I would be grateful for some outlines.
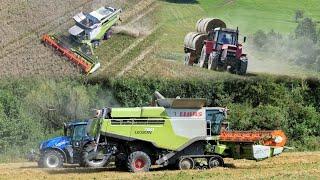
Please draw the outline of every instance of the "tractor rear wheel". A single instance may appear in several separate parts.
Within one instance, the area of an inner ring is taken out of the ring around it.
[[[193,160],[191,159],[193,158],[188,158],[189,157],[185,158],[181,158],[178,163],[178,167],[180,170],[184,170],[193,169],[195,164]]]
[[[115,156],[115,166],[117,170],[123,171],[127,170],[127,160],[128,158],[125,154],[121,153]]]
[[[199,66],[202,68],[207,68],[208,66],[208,64],[209,54],[206,54],[206,49],[205,45],[202,49],[201,54],[199,61]]]
[[[85,146],[83,152],[82,151],[82,156],[80,161],[80,165],[84,167],[95,167],[93,168],[103,167],[108,163],[108,159],[104,154],[103,149],[104,151],[103,147],[100,146],[99,145],[97,150],[98,154],[97,156],[99,156],[98,158],[90,159],[88,159],[88,155],[89,157],[90,153],[94,153],[94,146],[90,144],[89,144]]]
[[[128,167],[129,171],[136,173],[137,172],[148,172],[151,166],[151,160],[149,156],[144,152],[140,151],[136,151],[132,153],[131,153],[128,158]]]
[[[208,165],[210,169],[213,168],[220,167],[224,166],[224,161],[222,157],[217,155],[214,155],[214,156],[208,159]]]

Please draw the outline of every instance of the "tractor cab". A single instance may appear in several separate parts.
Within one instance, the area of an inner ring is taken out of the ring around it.
[[[64,136],[69,137],[71,140],[72,145],[75,147],[79,147],[81,143],[81,141],[87,138],[88,138],[86,131],[87,122],[75,122],[77,123],[72,123],[64,124]]]
[[[228,45],[232,45],[236,46],[238,43],[238,30],[231,29],[225,28],[215,28],[213,31],[209,32],[209,38],[207,39],[211,40],[210,39],[214,41],[215,42],[214,47],[214,49],[221,49],[222,46],[228,44]]]

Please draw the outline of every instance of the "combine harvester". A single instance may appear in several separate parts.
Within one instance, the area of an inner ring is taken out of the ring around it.
[[[243,53],[243,47],[241,43],[239,43],[239,32],[238,28],[236,29],[226,28],[226,24],[222,20],[215,18],[204,18],[199,20],[196,24],[196,28],[197,32],[191,32],[186,35],[184,41],[185,60],[185,64],[191,66],[197,64],[202,68],[207,68],[211,70],[227,71],[228,70],[232,73],[243,75],[246,74],[248,64],[248,60],[247,55]],[[247,41],[245,36],[243,42]]]
[[[102,7],[88,14],[80,13],[73,17],[76,23],[76,25],[69,29],[69,38],[58,37],[57,35],[50,35],[46,34],[42,36],[42,41],[60,52],[70,60],[81,68],[85,74],[90,74],[96,71],[100,66],[97,58],[92,56],[94,55],[93,49],[99,45],[102,39],[108,39],[111,37],[112,33],[111,27],[117,24],[120,18],[121,9],[115,9],[111,7]]]
[[[98,161],[104,158],[115,157],[115,164],[118,169],[124,169],[134,172],[142,172],[149,171],[151,165],[158,165],[174,167],[182,170],[191,169],[204,169],[224,166],[224,158],[262,160],[282,153],[287,139],[282,130],[260,131],[232,131],[228,130],[228,124],[225,120],[227,116],[227,109],[219,107],[205,107],[206,99],[170,98],[164,98],[160,93],[156,92],[155,107],[117,108],[107,108],[97,111],[97,117],[89,122],[87,128],[91,137],[95,137],[93,141],[85,145],[82,157],[82,161]]]

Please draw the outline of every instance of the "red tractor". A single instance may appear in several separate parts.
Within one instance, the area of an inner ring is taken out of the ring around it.
[[[248,62],[248,58],[242,51],[242,44],[239,43],[239,32],[238,27],[236,30],[227,28],[224,22],[219,19],[209,18],[204,19],[200,19],[197,23],[196,27],[198,32],[193,33],[189,33],[185,38],[184,46],[184,50],[186,54],[185,59],[185,65],[192,65],[197,64],[201,67],[206,68],[213,70],[227,71],[228,70],[232,73],[243,75],[246,74]],[[244,37],[244,42],[246,41],[246,37]]]

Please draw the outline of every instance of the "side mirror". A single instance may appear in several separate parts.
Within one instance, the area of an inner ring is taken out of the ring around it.
[[[245,36],[243,40],[244,44],[246,41],[247,37]]]

